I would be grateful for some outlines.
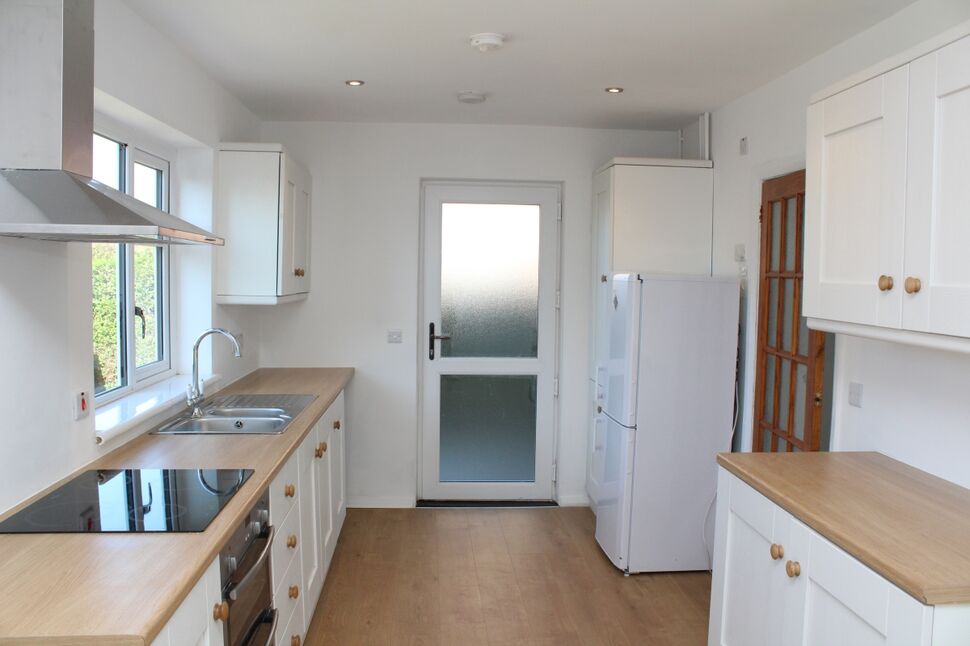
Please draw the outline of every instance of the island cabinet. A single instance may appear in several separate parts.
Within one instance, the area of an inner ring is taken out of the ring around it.
[[[804,312],[812,328],[966,352],[970,351],[970,265],[965,258],[970,242],[970,182],[966,182],[970,156],[970,27],[965,25],[816,95],[807,112]]]
[[[921,532],[893,525],[894,512],[867,508],[867,503],[848,501],[817,511],[813,502],[787,504],[810,519],[821,531],[799,518],[722,466],[719,473],[709,646],[827,646],[831,645],[956,646],[970,643],[970,572],[957,572],[943,585],[921,562],[935,562],[939,555],[925,553],[935,546],[910,540]],[[776,464],[778,477],[755,480],[780,500],[790,501],[785,471],[802,469],[804,464]],[[852,464],[816,465],[818,473],[845,468],[848,475]],[[894,501],[890,490],[883,504],[899,504],[896,513],[904,513],[908,500]],[[837,522],[844,510],[855,518],[841,529]],[[855,556],[830,540],[830,535],[855,552]],[[822,475],[820,488],[832,494]],[[883,473],[890,478],[894,468],[890,463]],[[962,504],[952,508],[958,514],[968,498],[964,495]],[[961,567],[962,559],[952,562],[953,567]],[[896,560],[910,565],[896,566]]]
[[[280,144],[223,143],[218,153],[214,227],[226,241],[225,246],[215,250],[216,282],[216,302],[223,304],[278,304],[306,298],[311,286],[311,201],[312,177]]]
[[[303,641],[322,591],[346,512],[344,470],[345,461],[343,435],[347,431],[342,392],[310,430],[270,484],[270,520],[276,531],[271,555],[274,604],[279,613],[276,636],[276,644],[298,644]]]

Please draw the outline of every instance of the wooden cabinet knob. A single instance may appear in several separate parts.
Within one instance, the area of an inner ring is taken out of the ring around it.
[[[220,621],[224,622],[228,621],[229,615],[229,604],[224,601],[214,605],[213,612],[213,619],[216,621]]]
[[[286,484],[284,487],[284,496],[291,498],[295,496],[296,489],[294,484]]]
[[[770,555],[773,560],[781,560],[784,556],[784,549],[782,545],[778,544],[772,543],[770,547]]]
[[[300,646],[301,642],[301,639],[299,635],[293,635],[291,638],[291,646]]]
[[[288,597],[292,599],[297,599],[299,596],[299,587],[295,585],[289,587],[288,592]]]
[[[921,289],[921,281],[919,278],[911,277],[907,277],[904,283],[904,288],[907,294],[914,294],[918,293]]]
[[[336,420],[333,422],[333,426],[334,430],[340,430],[341,428],[341,422],[340,420]]]
[[[878,286],[880,291],[887,292],[892,290],[894,285],[893,277],[886,275],[881,275],[878,280]]]
[[[297,536],[292,534],[287,537],[286,544],[288,548],[295,548],[297,545]]]
[[[326,442],[321,442],[315,449],[315,458],[322,458],[326,452],[328,447]]]
[[[799,562],[789,560],[786,564],[786,571],[787,575],[791,578],[797,578],[800,574],[800,566]]]

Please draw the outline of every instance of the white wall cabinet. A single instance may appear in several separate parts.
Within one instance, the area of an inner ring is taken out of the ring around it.
[[[207,569],[202,577],[153,641],[151,646],[224,646],[224,624],[213,616],[213,607],[223,601],[220,580],[219,561],[217,557]]]
[[[827,540],[724,469],[720,467],[709,637],[709,646],[826,646],[834,644],[906,646],[953,646],[966,643],[969,610],[966,606],[938,607],[924,605]]]
[[[597,332],[606,328],[612,295],[611,274],[616,273],[647,273],[693,275],[710,275],[712,270],[713,174],[712,162],[698,160],[632,158],[615,158],[598,170],[593,179],[594,204],[593,231],[594,251],[592,349],[590,377],[595,380],[596,367],[605,365],[608,349],[608,336]]]
[[[970,349],[970,268],[965,251],[970,245],[970,186],[965,172],[970,164],[970,36],[922,47],[912,59],[887,63],[885,72],[846,83],[847,88],[823,94],[808,109],[804,312],[813,328],[966,351]]]
[[[275,640],[280,644],[289,644],[304,639],[322,590],[346,511],[344,497],[344,451],[343,434],[346,429],[343,392],[339,394],[303,440],[270,485],[270,518],[276,530],[272,552],[274,604],[280,613]]]
[[[214,227],[226,241],[225,247],[216,249],[216,302],[227,304],[276,304],[305,298],[311,286],[310,247],[312,177],[279,144],[227,143],[221,145],[218,157],[215,203],[217,217]]]

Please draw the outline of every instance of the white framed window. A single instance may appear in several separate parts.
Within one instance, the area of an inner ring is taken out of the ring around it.
[[[171,353],[169,248],[163,245],[102,243],[92,243],[92,268],[95,396],[98,403],[110,401],[168,376],[172,371]],[[94,132],[93,139],[93,178],[161,210],[168,210],[170,167],[169,162],[127,143]]]

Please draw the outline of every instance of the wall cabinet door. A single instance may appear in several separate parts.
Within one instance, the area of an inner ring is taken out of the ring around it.
[[[970,246],[970,182],[967,177],[970,166],[970,37],[966,37],[917,60],[910,64],[908,171],[905,260],[905,277],[919,280],[919,291],[911,293],[903,282],[903,327],[912,330],[966,337],[970,337],[970,266],[966,252]]]
[[[907,116],[909,66],[904,66],[844,91],[809,107],[808,117],[805,250],[805,288],[803,312],[809,317],[891,327],[901,326],[902,256],[905,219]],[[880,275],[893,278],[893,289],[880,290]]]
[[[282,160],[282,171],[280,180],[279,255],[279,277],[278,294],[287,295],[309,292],[310,286],[310,235],[311,179],[308,173],[285,154]]]
[[[782,597],[785,582],[784,567],[791,517],[763,496],[721,469],[719,473],[717,527],[709,641],[710,646],[742,646],[780,644],[785,608]],[[773,554],[772,545],[780,546],[782,552]]]
[[[311,203],[312,179],[307,171],[301,166],[278,144],[226,143],[220,149],[215,197],[216,220],[214,226],[226,240],[226,246],[216,250],[216,302],[227,304],[274,304],[303,298],[310,288]]]
[[[791,520],[789,557],[799,564],[799,573],[795,576],[786,575],[784,636],[783,643],[789,646],[829,646],[833,644],[850,644],[854,646],[917,646],[930,644],[933,608],[922,604],[798,521]]]

